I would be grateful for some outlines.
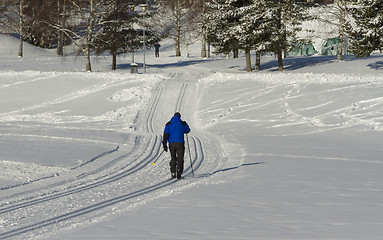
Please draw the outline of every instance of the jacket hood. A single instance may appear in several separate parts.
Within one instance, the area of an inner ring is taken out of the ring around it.
[[[181,120],[180,116],[176,115],[171,118],[171,122],[180,122]]]

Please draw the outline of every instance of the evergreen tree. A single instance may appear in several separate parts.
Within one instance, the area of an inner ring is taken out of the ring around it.
[[[96,54],[100,54],[107,50],[112,56],[112,70],[116,70],[117,62],[117,55],[128,51],[128,43],[133,44],[129,47],[134,47],[138,48],[140,46],[138,38],[140,33],[133,28],[133,24],[137,21],[138,13],[134,9],[134,2],[122,0],[109,0],[105,2],[104,13],[100,17],[100,29],[97,31],[93,45],[96,50]]]
[[[265,31],[270,31],[270,39],[269,50],[275,52],[277,56],[278,60],[278,66],[280,71],[283,71],[283,51],[287,52],[289,50],[294,47],[299,40],[296,36],[297,32],[301,30],[300,26],[303,20],[307,19],[306,11],[307,9],[303,3],[298,3],[294,0],[265,0],[267,5],[269,9],[269,16],[272,23],[268,26],[271,27]]]
[[[351,43],[351,50],[356,57],[369,56],[373,51],[377,50],[382,51],[383,49],[383,0],[354,0],[354,6],[350,9],[355,22],[353,29],[350,23],[348,30],[351,37],[350,41]]]
[[[214,0],[210,3],[207,3],[207,7],[210,9],[206,15],[207,23],[206,27],[207,31],[207,38],[210,43],[214,46],[217,53],[222,53],[229,54],[230,52],[238,47],[238,43],[236,42],[235,35],[232,31],[238,24],[238,19],[234,18],[236,8],[234,4],[235,0]]]
[[[262,51],[271,51],[276,53],[278,57],[278,64],[281,71],[283,70],[282,54],[283,50],[288,51],[298,41],[296,34],[300,29],[300,24],[305,18],[305,9],[303,4],[297,4],[292,0],[283,0],[279,1],[273,0],[214,0],[207,6],[212,10],[206,15],[210,22],[207,26],[208,30],[208,39],[216,48],[218,53],[228,53],[233,50],[237,49],[241,49],[246,52],[247,66],[247,71],[251,71],[250,62],[250,50],[255,49],[259,55]],[[256,67],[259,68],[258,62]]]
[[[206,19],[208,19],[208,24],[206,25],[207,31],[208,41],[216,48],[216,52],[228,54],[232,51],[236,52],[239,49],[245,50],[246,56],[246,65],[247,71],[251,71],[251,67],[250,52],[255,41],[256,35],[253,35],[254,26],[250,25],[253,21],[253,17],[248,12],[252,10],[247,7],[250,7],[253,1],[251,0],[213,0],[212,2],[207,4],[209,11],[206,15]]]
[[[251,71],[250,50],[255,50],[257,58],[256,59],[256,70],[260,70],[260,54],[270,48],[270,42],[268,41],[271,37],[271,32],[267,30],[269,30],[271,26],[272,22],[268,13],[266,3],[265,1],[255,1],[238,9],[240,17],[240,24],[238,28],[241,31],[236,35],[237,41],[238,39],[239,48],[245,50],[246,55],[246,59],[247,71]]]

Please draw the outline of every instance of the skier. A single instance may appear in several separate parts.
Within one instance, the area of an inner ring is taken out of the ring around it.
[[[170,167],[171,174],[173,178],[181,179],[181,176],[183,172],[184,164],[184,157],[185,149],[184,142],[185,144],[184,138],[184,134],[188,134],[190,132],[190,128],[186,122],[181,120],[181,114],[178,112],[176,112],[169,122],[165,126],[163,138],[163,142],[162,140],[164,151],[168,151],[167,142],[169,142],[169,148],[171,156]]]
[[[157,41],[154,45],[155,49],[155,57],[159,57],[159,50],[161,46]]]

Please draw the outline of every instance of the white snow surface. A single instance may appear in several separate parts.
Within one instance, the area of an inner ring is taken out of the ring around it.
[[[140,66],[140,74],[129,74],[130,55],[120,56],[117,71],[110,71],[111,57],[105,56],[92,58],[94,72],[86,74],[82,57],[69,55],[61,59],[53,53],[30,46],[22,59],[10,54],[19,42],[0,36],[0,169],[0,239],[45,239],[64,240],[105,239],[182,239],[186,240],[209,239],[261,240],[298,239],[383,239],[383,55],[376,54],[368,58],[356,59],[347,55],[344,61],[337,62],[335,57],[291,57],[284,60],[285,72],[279,73],[275,58],[263,56],[261,72],[245,73],[245,58],[229,59],[214,55],[208,59],[199,59],[199,44],[193,46],[190,57],[175,57],[171,42],[162,42],[160,58],[155,58],[153,52],[146,52],[148,74],[142,74],[142,53],[136,52],[136,60]],[[183,120],[188,122],[192,130],[186,139],[185,170],[182,181],[171,180],[169,170],[169,153],[162,154],[161,138],[164,125],[179,110]]]

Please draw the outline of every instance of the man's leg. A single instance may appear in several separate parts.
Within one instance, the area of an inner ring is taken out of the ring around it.
[[[171,156],[170,166],[170,170],[172,175],[172,178],[175,178],[176,176],[176,169],[177,171],[176,167],[177,165],[176,149],[176,145],[173,143],[169,143],[169,148]]]
[[[185,147],[183,143],[178,143],[177,146],[176,150],[177,152],[177,178],[180,179],[184,169],[184,159]]]

